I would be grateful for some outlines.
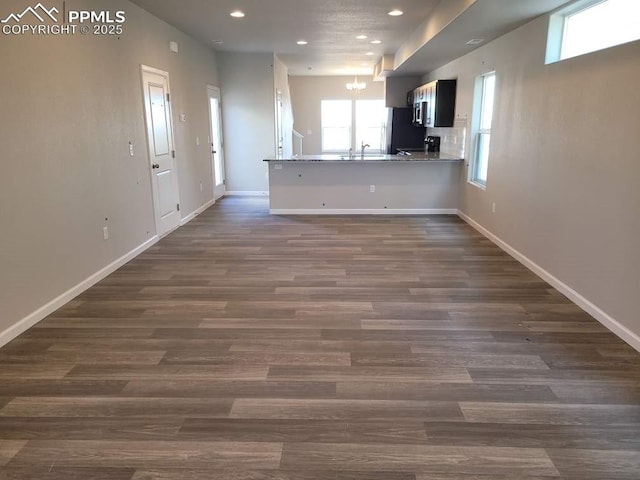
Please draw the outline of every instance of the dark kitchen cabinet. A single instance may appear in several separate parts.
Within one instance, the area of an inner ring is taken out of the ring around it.
[[[408,103],[413,100],[414,109],[421,108],[423,112],[421,120],[421,125],[432,128],[437,127],[452,127],[454,123],[457,80],[438,80],[419,87],[408,93]]]
[[[407,94],[407,106],[409,107],[413,107],[414,103],[414,90],[410,90]]]
[[[457,80],[439,80],[427,84],[427,112],[425,125],[432,128],[437,127],[453,127],[455,118],[455,104],[456,98]]]

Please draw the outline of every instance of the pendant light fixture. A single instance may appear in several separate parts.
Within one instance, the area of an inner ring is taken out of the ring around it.
[[[365,89],[367,84],[364,82],[358,82],[358,78],[356,74],[354,81],[346,84],[346,88],[350,91],[358,92]]]

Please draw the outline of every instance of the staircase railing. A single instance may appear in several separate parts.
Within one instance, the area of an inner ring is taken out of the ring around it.
[[[294,129],[293,132],[293,154],[296,155],[302,155],[303,153],[303,144],[304,136]]]

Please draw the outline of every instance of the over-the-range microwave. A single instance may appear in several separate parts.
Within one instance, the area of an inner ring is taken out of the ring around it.
[[[428,103],[426,102],[418,102],[414,104],[413,111],[413,117],[412,122],[414,126],[426,126],[426,115]]]

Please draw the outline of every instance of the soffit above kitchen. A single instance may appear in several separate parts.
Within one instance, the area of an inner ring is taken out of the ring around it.
[[[388,62],[383,76],[418,75],[434,69],[512,30],[538,16],[566,4],[566,0],[282,0],[131,0],[136,4],[168,23],[198,39],[218,51],[231,52],[274,52],[287,66],[291,75],[371,75],[376,62],[384,55]],[[242,18],[231,17],[229,13],[240,10],[246,15]],[[403,15],[393,17],[387,14],[394,9],[402,10]],[[469,40],[482,39],[480,43],[468,45]],[[298,45],[301,39],[309,43]]]

